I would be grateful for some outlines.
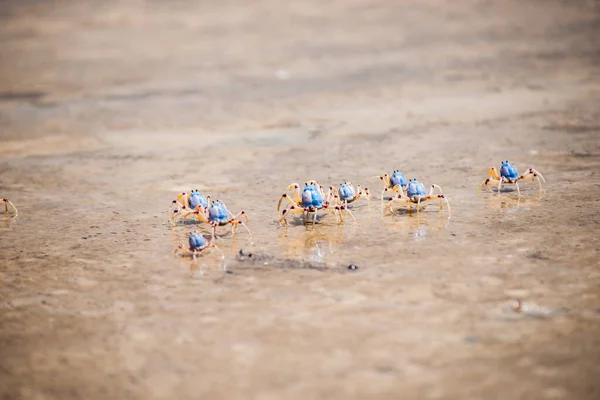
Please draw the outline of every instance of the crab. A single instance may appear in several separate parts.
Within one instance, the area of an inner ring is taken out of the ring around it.
[[[398,170],[394,170],[390,176],[386,173],[380,176],[375,176],[370,179],[379,178],[384,182],[384,188],[381,193],[381,201],[385,200],[384,199],[384,194],[389,191],[401,193],[404,189],[405,192],[407,185],[407,181],[403,173]]]
[[[249,220],[245,211],[240,211],[237,215],[233,215],[227,208],[224,203],[220,200],[213,201],[209,199],[208,203],[208,207],[197,206],[194,210],[190,210],[184,213],[175,213],[181,215],[175,216],[174,221],[180,218],[184,219],[190,216],[194,216],[199,221],[211,224],[213,238],[216,238],[216,228],[219,226],[232,225],[231,231],[233,235],[235,235],[238,225],[242,225],[247,230],[250,235],[250,239],[252,239],[252,233],[246,224]],[[245,222],[240,218],[245,217]]]
[[[313,213],[313,225],[316,223],[317,211],[324,210],[334,213],[339,219],[341,224],[343,222],[342,211],[346,211],[356,223],[356,221],[352,213],[347,209],[345,205],[331,205],[334,195],[331,187],[326,195],[322,187],[316,181],[312,180],[305,183],[305,186],[301,193],[299,184],[295,183],[290,184],[286,190],[294,189],[292,196],[285,193],[279,199],[277,210],[280,211],[282,200],[287,199],[291,207],[283,209],[279,222],[284,222],[287,226],[287,217],[292,214],[303,213],[303,221],[306,223],[308,213]]]
[[[182,211],[193,211],[207,208],[210,200],[210,196],[206,196],[197,190],[192,190],[188,193],[184,192],[178,195],[177,199],[172,201],[172,204],[169,210],[169,218],[171,223],[175,223],[179,216],[183,214]]]
[[[451,209],[448,200],[444,195],[440,186],[432,183],[428,194],[426,194],[426,189],[424,185],[416,179],[413,179],[408,182],[405,195],[401,190],[396,197],[391,198],[385,206],[390,212],[394,212],[394,205],[398,204],[402,206],[408,206],[412,211],[412,205],[416,203],[416,208],[418,213],[421,204],[427,201],[439,199],[440,201],[440,211],[443,207],[443,202],[445,202],[448,210],[448,214],[451,215]],[[433,193],[434,189],[438,189],[441,194],[434,195]]]
[[[364,188],[364,192],[360,185],[357,185],[356,190],[353,185],[349,182],[345,182],[340,184],[339,188],[337,190],[338,195],[334,197],[345,206],[347,207],[349,203],[351,203],[360,198],[364,198],[370,201],[370,193],[368,188]],[[330,187],[330,193],[335,191],[335,187]]]
[[[542,175],[536,170],[530,167],[525,174],[519,176],[518,172],[515,165],[506,160],[501,163],[500,175],[494,167],[490,168],[489,172],[490,176],[479,186],[479,191],[485,185],[490,192],[492,191],[488,184],[497,184],[499,193],[503,183],[513,183],[516,185],[518,194],[520,195],[520,191],[518,181],[523,180],[531,176],[533,182],[536,178],[540,189],[542,188],[541,182],[546,182]]]
[[[14,214],[15,218],[18,214],[18,211],[14,204],[9,200],[4,198],[5,199],[0,199],[0,202],[4,203],[5,207],[5,214],[8,214],[9,212],[9,208],[8,206],[10,205],[14,211],[15,215]]]
[[[224,254],[217,246],[214,242],[214,240],[208,241],[200,232],[194,231],[189,234],[188,240],[189,248],[186,248],[180,245],[175,249],[174,254],[175,256],[179,252],[186,254],[191,254],[194,261],[198,260],[197,259],[197,255],[206,250],[207,252],[214,248],[220,253],[223,264],[224,269],[226,269],[225,260]]]

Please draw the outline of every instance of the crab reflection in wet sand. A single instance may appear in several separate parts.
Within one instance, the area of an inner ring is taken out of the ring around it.
[[[515,165],[506,160],[502,162],[499,175],[495,167],[490,168],[489,173],[490,176],[480,185],[478,190],[481,190],[484,186],[491,192],[490,184],[496,185],[499,193],[503,183],[515,184],[519,195],[521,195],[518,181],[528,179],[530,176],[532,181],[537,180],[540,191],[542,187],[541,183],[545,181],[544,177],[536,170],[530,167],[525,174],[519,175]]]
[[[514,212],[521,208],[529,209],[533,207],[537,207],[543,197],[544,191],[539,191],[535,196],[527,197],[516,195],[511,195],[511,194],[500,196],[487,196],[485,199],[485,205],[491,208],[503,210],[510,212]],[[483,195],[481,195],[482,199]]]
[[[312,262],[323,263],[327,262],[328,256],[336,253],[335,249],[344,241],[344,235],[350,227],[355,229],[356,225],[349,226],[333,225],[328,226],[324,226],[319,229],[312,229],[298,230],[286,228],[278,231],[277,238],[278,244],[286,257],[292,258],[297,257],[307,259]]]
[[[438,213],[439,217],[430,218],[432,217],[426,213],[411,213],[408,210],[409,214],[402,218],[397,218],[387,219],[386,225],[398,232],[398,233],[410,235],[414,240],[422,240],[430,233],[436,231],[443,231],[449,226],[450,218],[444,217],[442,213]]]

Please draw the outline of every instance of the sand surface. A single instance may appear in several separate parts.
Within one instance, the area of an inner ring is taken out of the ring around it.
[[[0,399],[200,398],[205,399],[451,399],[600,399],[600,176],[600,4],[596,1],[433,1],[376,1],[287,2],[7,1],[0,3],[0,195],[15,202],[20,216],[0,218]],[[427,184],[440,184],[452,205],[451,219],[433,203],[422,212],[382,216],[378,200],[353,203],[357,224],[338,225],[332,215],[307,228],[294,221],[287,228],[277,225],[276,203],[288,184],[313,179],[327,185],[347,181],[368,186],[378,198],[382,182],[367,178],[396,169]],[[254,241],[244,232],[219,239],[230,273],[223,273],[216,253],[205,254],[197,266],[172,252],[196,225],[169,226],[166,210],[177,193],[195,188],[224,200],[232,212],[247,211]],[[522,183],[522,197],[510,190],[498,194],[476,193],[489,168],[508,158],[522,171],[534,166],[547,180],[541,192],[533,182]],[[240,249],[254,257],[236,258]]]

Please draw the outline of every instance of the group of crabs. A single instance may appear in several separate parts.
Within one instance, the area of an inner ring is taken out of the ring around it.
[[[189,249],[180,245],[175,249],[175,253],[180,252],[192,254],[195,261],[196,256],[200,251],[211,248],[218,250],[224,259],[224,255],[215,243],[217,226],[231,225],[231,233],[235,235],[238,225],[242,225],[252,237],[251,231],[246,224],[249,218],[244,210],[235,215],[230,212],[221,200],[217,200],[213,201],[210,196],[206,196],[196,189],[188,193],[184,192],[178,195],[177,199],[172,201],[172,204],[169,210],[169,221],[174,225],[180,220],[184,220],[189,217],[195,218],[197,222],[203,222],[208,223],[211,227],[212,237],[212,241],[207,241],[201,232],[195,231],[191,232],[188,239]]]
[[[288,224],[287,217],[302,214],[303,223],[307,223],[312,214],[312,225],[316,223],[318,211],[332,212],[338,219],[340,223],[344,222],[343,213],[348,214],[355,223],[355,217],[348,208],[349,204],[361,198],[370,200],[371,196],[368,188],[355,187],[349,182],[342,183],[338,188],[330,186],[327,191],[315,179],[306,182],[302,191],[299,184],[293,183],[287,187],[286,192],[279,199],[277,209],[280,213],[279,222]],[[208,242],[200,232],[195,231],[189,234],[189,248],[185,248],[181,245],[176,248],[175,253],[180,252],[192,254],[194,261],[198,253],[206,249],[215,248],[220,251],[215,243],[217,226],[231,225],[231,234],[235,234],[238,225],[242,225],[251,236],[250,230],[247,226],[248,216],[244,210],[235,215],[230,212],[221,200],[212,201],[210,196],[205,196],[196,189],[188,193],[181,193],[172,203],[169,213],[169,218],[172,224],[193,216],[197,221],[210,224],[212,232],[212,240]],[[422,205],[428,201],[439,200],[441,211],[446,203],[449,216],[451,212],[450,204],[439,185],[433,183],[428,191],[423,183],[415,179],[408,180],[398,169],[389,174],[373,177],[381,180],[385,184],[380,196],[384,212],[392,213],[402,209],[419,211]],[[496,185],[499,192],[503,184],[515,184],[520,196],[519,181],[528,179],[537,180],[540,188],[544,177],[535,169],[529,168],[525,174],[519,175],[514,164],[504,160],[499,172],[494,168],[489,169],[489,176],[478,188],[486,187],[491,193],[490,185]],[[290,203],[281,210],[284,200]],[[433,194],[437,188],[440,194]]]

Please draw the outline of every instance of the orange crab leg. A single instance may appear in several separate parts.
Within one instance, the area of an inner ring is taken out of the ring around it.
[[[18,215],[18,211],[17,209],[11,201],[7,199],[1,199],[0,201],[2,201],[4,203],[5,207],[5,213],[8,213],[9,211],[8,206],[10,205],[14,211],[16,216]]]
[[[287,220],[287,216],[291,214],[295,214],[304,213],[304,209],[300,208],[296,206],[291,206],[291,207],[282,211],[282,214],[279,220],[279,224],[283,221],[286,225],[288,224]]]
[[[290,204],[294,206],[299,206],[299,204],[295,201],[291,199],[287,193],[285,193],[280,197],[277,208],[278,213],[281,207],[281,204],[284,198],[287,199]]]
[[[209,221],[201,210],[193,210],[195,211],[190,211],[184,214],[182,218],[184,219],[191,215],[193,215],[199,220],[206,223],[209,223]]]
[[[495,167],[491,167],[489,171],[489,176],[497,180],[500,180],[500,176],[497,171]]]
[[[484,186],[489,190],[487,191],[492,192],[491,187],[490,189],[489,184],[496,185],[496,184],[500,184],[500,180],[499,179],[495,179],[490,177],[491,178],[488,178],[479,186],[478,191],[480,191]]]
[[[335,208],[340,219],[340,222],[343,222],[342,211],[346,211],[352,218],[354,223],[356,223],[356,220],[353,214],[350,210],[348,210],[346,206],[339,206]]]
[[[189,194],[185,192],[183,192],[177,196],[177,202],[181,204],[182,206],[189,207],[188,198],[189,200]],[[183,197],[183,201],[181,201],[182,199]]]
[[[246,211],[241,211],[228,222],[232,224],[232,235],[235,234],[235,233],[237,229],[237,225],[240,224],[246,229],[250,236],[251,241],[252,239],[252,234],[250,230],[247,226],[246,223],[250,220],[245,212]],[[244,216],[246,220],[245,223],[239,219],[242,215]]]
[[[541,173],[540,173],[536,170],[532,168],[529,168],[527,172],[518,178],[517,180],[523,180],[527,178],[531,175],[532,176],[532,180],[533,182],[536,178],[537,179],[540,190],[542,188],[541,181],[545,182],[545,180]]]

